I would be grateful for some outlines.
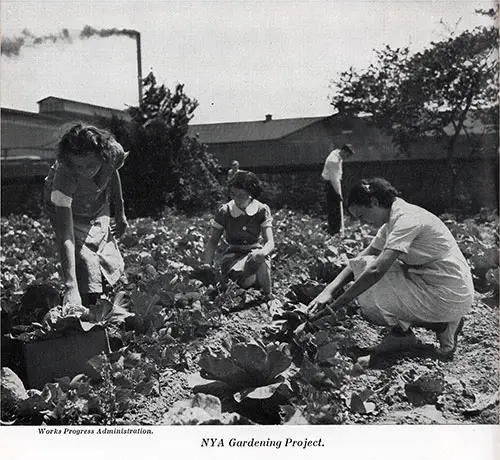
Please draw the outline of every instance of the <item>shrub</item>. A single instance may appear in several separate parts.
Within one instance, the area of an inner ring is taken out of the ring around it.
[[[184,92],[183,85],[177,84],[174,93],[163,85],[159,86],[151,72],[144,80],[145,95],[139,107],[130,107],[128,111],[133,119],[129,122],[115,118],[109,121],[108,127],[114,134],[118,140],[130,154],[121,171],[125,204],[129,217],[148,216],[159,216],[167,206],[180,211],[190,213],[210,210],[222,197],[222,187],[217,178],[219,171],[218,162],[207,151],[206,147],[198,139],[187,137],[188,125],[198,105],[197,101],[188,97]]]

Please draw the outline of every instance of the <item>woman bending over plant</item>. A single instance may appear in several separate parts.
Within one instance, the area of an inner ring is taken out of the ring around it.
[[[224,275],[238,283],[241,287],[246,288],[254,286],[260,288],[264,294],[271,294],[271,264],[270,255],[274,248],[274,239],[272,229],[272,219],[269,207],[257,200],[262,191],[259,179],[251,172],[239,170],[231,179],[228,184],[230,191],[231,201],[221,206],[211,222],[212,230],[202,257],[205,266],[210,266],[213,262],[215,251],[223,234],[228,244],[221,261],[221,270]]]
[[[378,347],[379,351],[409,348],[417,343],[410,326],[423,326],[435,331],[440,344],[439,354],[450,357],[454,352],[457,344],[457,337],[463,325],[463,318],[469,311],[473,301],[474,289],[470,269],[451,232],[439,218],[422,208],[411,204],[398,197],[398,192],[387,180],[375,178],[362,181],[353,187],[348,198],[348,209],[353,216],[378,228],[378,233],[369,246],[363,250],[357,258],[350,260],[348,265],[309,305],[311,313],[318,317],[357,298],[363,316],[373,324],[392,326],[391,332]],[[351,280],[355,280],[341,295],[334,298]],[[333,300],[329,307],[324,306]]]
[[[51,168],[45,181],[44,204],[56,234],[62,268],[65,293],[63,303],[87,306],[94,303],[103,291],[103,281],[113,286],[124,272],[124,264],[115,239],[123,234],[128,225],[124,211],[121,184],[118,169],[123,165],[126,155],[122,147],[108,132],[95,127],[76,124],[63,135],[58,146],[57,160]],[[115,225],[110,227],[110,202],[114,203],[115,217]]]

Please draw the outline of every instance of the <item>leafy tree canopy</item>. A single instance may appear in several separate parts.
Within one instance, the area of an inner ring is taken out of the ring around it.
[[[388,46],[376,52],[376,62],[360,73],[352,68],[342,73],[338,79],[331,82],[331,105],[340,112],[351,115],[369,114],[376,125],[389,135],[402,151],[407,151],[411,144],[419,139],[431,135],[446,140],[449,160],[454,161],[456,141],[459,134],[465,134],[471,142],[471,155],[476,150],[478,145],[468,128],[466,120],[480,119],[496,125],[498,106],[498,28],[494,25],[488,27],[478,27],[430,44],[424,51],[411,54],[408,48],[393,48]],[[496,17],[497,11],[478,11],[478,13]]]

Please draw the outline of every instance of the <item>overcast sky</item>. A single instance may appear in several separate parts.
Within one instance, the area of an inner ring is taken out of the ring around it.
[[[367,0],[293,1],[234,1],[74,0],[1,0],[2,35],[10,39],[21,36],[24,28],[37,37],[57,35],[67,27],[73,42],[62,39],[19,48],[19,54],[7,56],[2,49],[1,66],[1,107],[38,112],[37,101],[50,95],[120,109],[138,104],[136,42],[127,36],[77,38],[86,24],[98,29],[134,29],[141,33],[143,76],[153,70],[159,82],[173,89],[177,82],[185,84],[185,92],[200,102],[193,123],[204,123],[263,119],[268,112],[275,118],[305,117],[331,114],[332,109],[328,101],[330,80],[349,67],[364,68],[374,59],[374,51],[386,44],[422,49],[431,41],[446,37],[448,29],[458,31],[491,22],[473,13],[476,8],[490,9],[495,1],[428,0],[396,1]]]

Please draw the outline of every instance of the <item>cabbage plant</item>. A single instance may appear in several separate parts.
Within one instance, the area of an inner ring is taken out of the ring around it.
[[[239,343],[233,346],[229,353],[220,353],[216,354],[208,350],[203,353],[198,363],[201,369],[200,374],[201,380],[195,380],[196,385],[194,389],[219,396],[232,396],[233,400],[239,403],[246,399],[261,400],[270,398],[278,392],[282,395],[292,391],[287,377],[284,373],[290,366],[292,362],[285,346],[272,344],[266,346],[253,341]]]

